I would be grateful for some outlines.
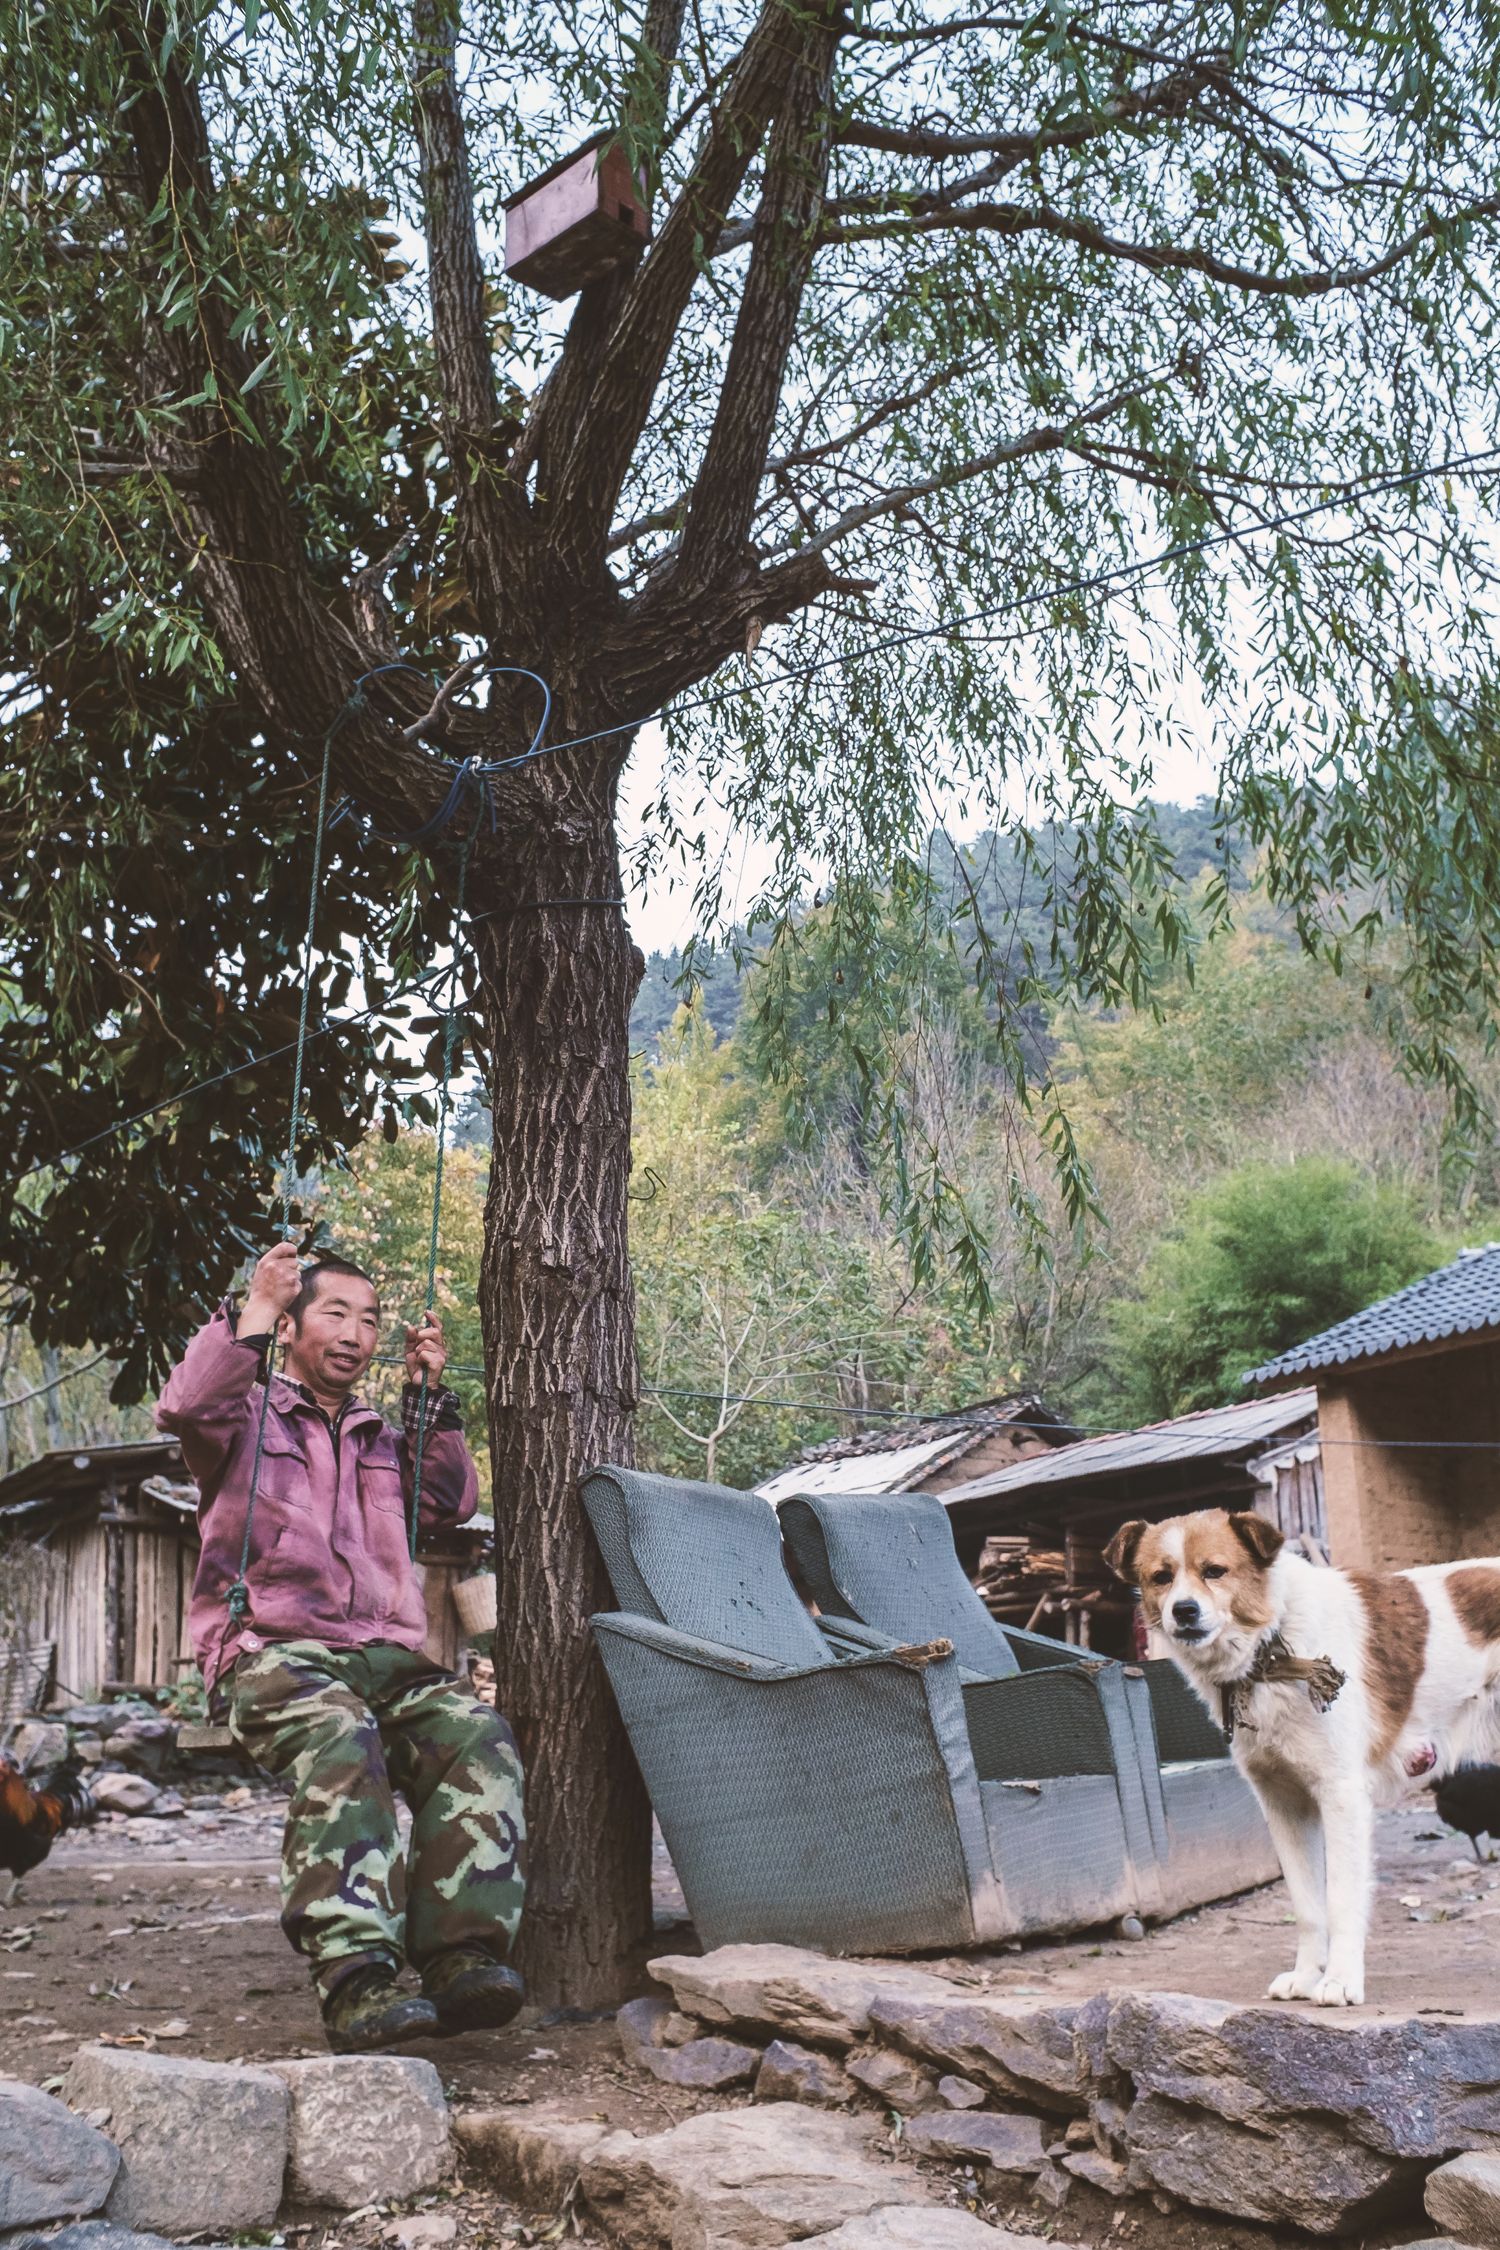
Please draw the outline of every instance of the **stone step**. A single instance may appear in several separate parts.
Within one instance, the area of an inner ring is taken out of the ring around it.
[[[780,2250],[795,2241],[808,2250],[1022,2250],[1023,2239],[943,2203],[943,2182],[880,2153],[881,2121],[782,2102],[700,2113],[665,2131],[636,2136],[563,2111],[534,2106],[467,2113],[454,2128],[473,2166],[507,2194],[529,2208],[577,2208],[622,2250],[653,2250],[664,2241],[711,2244],[718,2250]]]

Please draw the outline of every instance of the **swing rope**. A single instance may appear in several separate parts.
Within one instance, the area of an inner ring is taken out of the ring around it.
[[[457,1004],[461,957],[460,952],[469,860],[488,801],[488,791],[476,775],[480,801],[475,823],[461,850],[455,908],[453,955],[443,1042],[436,1140],[435,1175],[428,1252],[424,1321],[432,1314],[435,1303],[442,1191],[448,1126],[451,1112],[451,1083],[454,1051],[462,1013]],[[409,1551],[414,1562],[416,1556],[421,1504],[421,1484],[428,1416],[429,1374],[424,1364],[421,1375],[416,1434],[413,1446],[412,1495],[409,1516]]]
[[[440,816],[409,835],[382,839],[409,844],[424,842],[449,818],[466,786],[475,786],[479,800],[475,821],[461,849],[455,907],[453,952],[444,1034],[434,1190],[430,1231],[425,1313],[430,1316],[435,1303],[441,1203],[446,1140],[451,1107],[450,1083],[461,1010],[456,1007],[469,858],[491,800],[481,767],[472,759],[460,766]],[[290,1239],[296,1147],[300,1127],[313,976],[313,945],[323,877],[326,837],[333,824],[328,815],[333,742],[344,722],[364,705],[363,678],[355,686],[324,737],[294,1062],[289,1134],[281,1178],[281,1235]],[[238,1572],[225,1594],[230,1630],[237,1629],[250,1614],[249,1572],[254,1517],[264,1453],[271,1389],[271,1351],[267,1351]],[[416,1554],[430,1379],[423,1367],[413,1457],[409,1544],[413,1560]],[[389,665],[381,670],[416,668]]]
[[[321,891],[333,742],[346,711],[340,711],[324,738],[306,931],[304,941],[298,1027],[295,1045],[289,1134],[281,1181],[281,1238],[290,1238],[295,1156],[300,1120],[313,973],[313,950],[316,918]],[[242,1624],[249,1611],[248,1567],[250,1561],[253,1521],[263,1457],[271,1388],[271,1362],[275,1342],[274,1333],[266,1360],[238,1572],[225,1597],[232,1627]]]

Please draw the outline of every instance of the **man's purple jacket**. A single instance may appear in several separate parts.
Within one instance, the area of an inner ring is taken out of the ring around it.
[[[261,1399],[259,1344],[237,1340],[227,1309],[221,1308],[190,1343],[156,1406],[156,1426],[177,1436],[200,1493],[201,1552],[191,1606],[191,1636],[207,1687],[212,1688],[239,1652],[298,1638],[342,1649],[384,1641],[419,1651],[428,1631],[422,1594],[409,1554],[408,1519],[412,1473],[408,1438],[391,1430],[375,1408],[352,1399],[334,1430],[296,1385],[272,1374],[248,1570],[250,1615],[236,1631],[226,1602],[227,1591],[238,1575]],[[462,1433],[429,1404],[420,1519],[423,1529],[458,1524],[473,1515],[477,1504],[477,1474]]]

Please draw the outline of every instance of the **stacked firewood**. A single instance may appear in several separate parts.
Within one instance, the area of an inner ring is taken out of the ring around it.
[[[1039,1605],[1063,1589],[1067,1579],[1066,1555],[1062,1550],[1037,1546],[1025,1535],[995,1535],[987,1539],[981,1554],[976,1579],[977,1589],[993,1616],[1005,1623],[1027,1626]]]
[[[1002,1623],[1042,1632],[1082,1647],[1122,1655],[1130,1654],[1131,1600],[1109,1570],[1100,1549],[1069,1532],[1063,1548],[1041,1545],[1022,1535],[993,1535],[985,1542],[974,1583],[993,1616]]]

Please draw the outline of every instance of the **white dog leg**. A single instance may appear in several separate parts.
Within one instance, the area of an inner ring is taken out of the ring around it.
[[[1263,1801],[1262,1806],[1281,1867],[1298,1927],[1297,1953],[1294,1968],[1277,1976],[1269,1986],[1268,1997],[1279,2000],[1311,1997],[1324,1977],[1328,1957],[1323,1840],[1317,1809],[1309,1799],[1302,1804]]]
[[[1326,1973],[1310,1996],[1316,2004],[1332,2006],[1363,2004],[1365,1955],[1373,1886],[1373,1806],[1369,1789],[1360,1783],[1326,1787],[1320,1797],[1326,1857],[1329,1946]]]

